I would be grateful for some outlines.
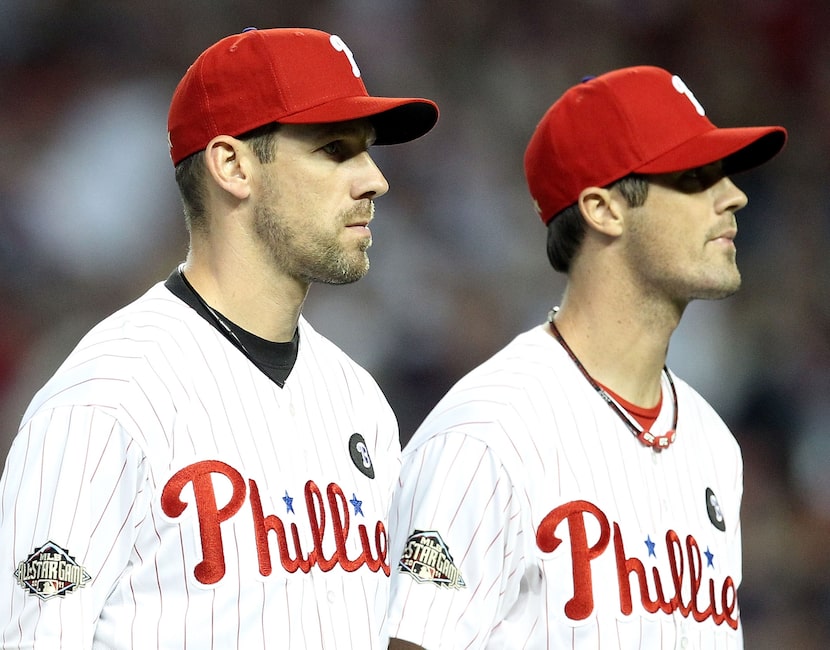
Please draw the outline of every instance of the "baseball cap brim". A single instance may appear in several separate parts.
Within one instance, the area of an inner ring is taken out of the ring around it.
[[[775,156],[785,145],[787,138],[786,130],[780,126],[767,127],[715,128],[693,137],[677,147],[638,167],[632,172],[643,174],[659,174],[675,172],[702,166],[722,160],[724,164],[724,172],[729,175],[745,171],[763,164]]]
[[[437,105],[430,100],[418,98],[395,98],[364,96],[356,96],[336,99],[289,115],[284,115],[279,118],[280,123],[297,124],[330,123],[365,118],[370,120],[376,132],[376,145],[388,145],[404,143],[419,138],[431,130],[438,120],[439,114]]]

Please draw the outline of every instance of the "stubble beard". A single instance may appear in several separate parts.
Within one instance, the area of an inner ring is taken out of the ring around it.
[[[255,217],[255,230],[260,240],[267,249],[275,266],[287,274],[308,284],[317,283],[340,285],[353,283],[365,276],[370,266],[367,250],[372,244],[371,238],[361,239],[353,250],[345,250],[336,233],[356,217],[371,214],[372,208],[358,206],[340,215],[337,221],[338,227],[328,233],[322,230],[301,233],[264,202],[257,207]]]
[[[740,288],[742,282],[742,278],[737,263],[737,257],[734,249],[723,262],[723,268],[719,269],[720,265],[714,261],[711,266],[713,276],[705,278],[708,280],[701,283],[702,287],[692,298],[708,300],[720,300],[734,295]]]
[[[718,286],[713,286],[692,295],[692,299],[709,300],[719,300],[727,298],[735,294],[740,289],[740,278],[739,276],[736,282],[724,283]]]
[[[736,265],[732,265],[730,269],[719,272],[709,273],[692,277],[667,277],[660,283],[666,296],[672,297],[676,300],[687,304],[695,300],[720,300],[730,297],[738,291],[741,285],[741,277]]]
[[[645,293],[684,307],[694,300],[720,300],[731,296],[737,292],[741,285],[741,276],[734,254],[722,260],[710,260],[699,259],[691,263],[694,268],[679,269],[673,265],[672,256],[663,256],[646,247],[638,246],[630,258],[633,268],[639,269],[639,278],[640,286],[645,288]]]

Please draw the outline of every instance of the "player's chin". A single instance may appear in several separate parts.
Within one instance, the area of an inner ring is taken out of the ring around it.
[[[332,269],[325,277],[319,277],[315,280],[325,284],[334,285],[343,285],[353,283],[363,278],[368,273],[370,266],[370,262],[368,256],[364,251],[347,259],[343,259],[336,269]]]
[[[716,281],[708,283],[700,287],[694,297],[698,299],[709,300],[718,300],[727,298],[735,294],[740,288],[742,283],[740,273],[736,272],[728,278],[720,278]]]

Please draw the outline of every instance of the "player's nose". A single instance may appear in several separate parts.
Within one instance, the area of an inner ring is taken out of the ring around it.
[[[718,212],[730,211],[734,213],[747,205],[748,201],[747,195],[732,181],[730,177],[723,177],[718,183],[718,187],[719,191],[717,196],[716,207]]]
[[[353,188],[353,192],[354,198],[377,198],[385,194],[389,188],[388,182],[384,175],[371,156],[368,151],[364,151],[355,158],[354,163],[356,167],[356,173]]]

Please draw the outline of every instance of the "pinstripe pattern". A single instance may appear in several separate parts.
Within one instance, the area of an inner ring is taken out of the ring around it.
[[[354,571],[343,568],[366,555],[359,533],[364,526],[372,558],[385,552],[385,539],[375,540],[377,522],[385,522],[400,461],[397,423],[384,397],[371,377],[301,319],[299,358],[283,390],[269,380],[211,326],[159,284],[139,300],[102,322],[86,336],[29,406],[0,481],[0,648],[268,648],[307,649],[386,648],[384,633],[388,582],[385,572],[360,562]],[[160,495],[180,471],[200,467],[204,461],[219,461],[233,472],[210,474],[208,481],[220,511],[237,493],[242,495],[238,512],[224,518],[211,545],[220,544],[223,569],[216,583],[201,583],[194,575],[195,566],[209,555],[202,545],[195,482],[185,483],[178,496],[185,507],[179,515],[164,511]],[[15,583],[15,568],[47,540],[67,550],[93,579],[69,595],[42,601]],[[321,552],[308,571],[284,569],[278,534],[274,528],[261,548],[257,545],[253,488],[260,496],[262,516],[284,527],[289,556],[316,557],[312,519],[319,529]],[[376,476],[371,480],[353,464],[347,443],[353,433],[363,434]],[[335,520],[344,523],[343,553],[338,552]],[[337,485],[344,498],[326,501],[327,487]],[[271,573],[263,576],[259,552],[270,558]],[[331,570],[323,570],[321,562],[333,559]],[[317,499],[309,481],[320,489]]]
[[[498,354],[461,380],[435,408],[404,450],[402,474],[390,514],[392,585],[389,634],[429,649],[595,648],[604,649],[702,648],[724,650],[742,648],[742,632],[710,615],[699,621],[681,606],[692,598],[686,537],[693,536],[702,558],[701,585],[696,598],[699,611],[707,611],[710,578],[716,592],[716,612],[722,613],[721,588],[729,575],[737,586],[741,578],[739,506],[742,488],[742,465],[738,446],[718,416],[686,383],[676,379],[680,416],[677,441],[660,454],[641,445],[589,385],[556,342],[541,327],[521,335]],[[565,608],[575,596],[573,548],[579,544],[567,519],[560,520],[553,530],[562,543],[552,551],[543,551],[536,542],[541,522],[562,505],[586,502],[597,507],[599,517],[580,510],[588,546],[598,549],[588,563],[592,602],[579,617],[568,617]],[[467,586],[456,590],[417,580],[396,567],[413,530],[439,532]],[[647,611],[635,573],[628,573],[628,587],[620,586],[618,563],[633,558],[642,562],[649,583],[645,601],[656,599],[653,569],[658,572],[667,600],[675,593],[669,557],[672,553],[685,561],[679,597],[668,613]],[[724,533],[711,524],[704,500],[707,486],[717,494],[727,527]],[[671,426],[671,399],[665,401],[654,431]],[[624,591],[631,593],[633,611],[623,612]],[[669,547],[668,530],[676,532],[680,546]],[[603,526],[608,535],[607,546],[599,545]],[[648,553],[647,539],[655,543],[653,556]],[[712,553],[713,563],[709,567],[705,551]]]

